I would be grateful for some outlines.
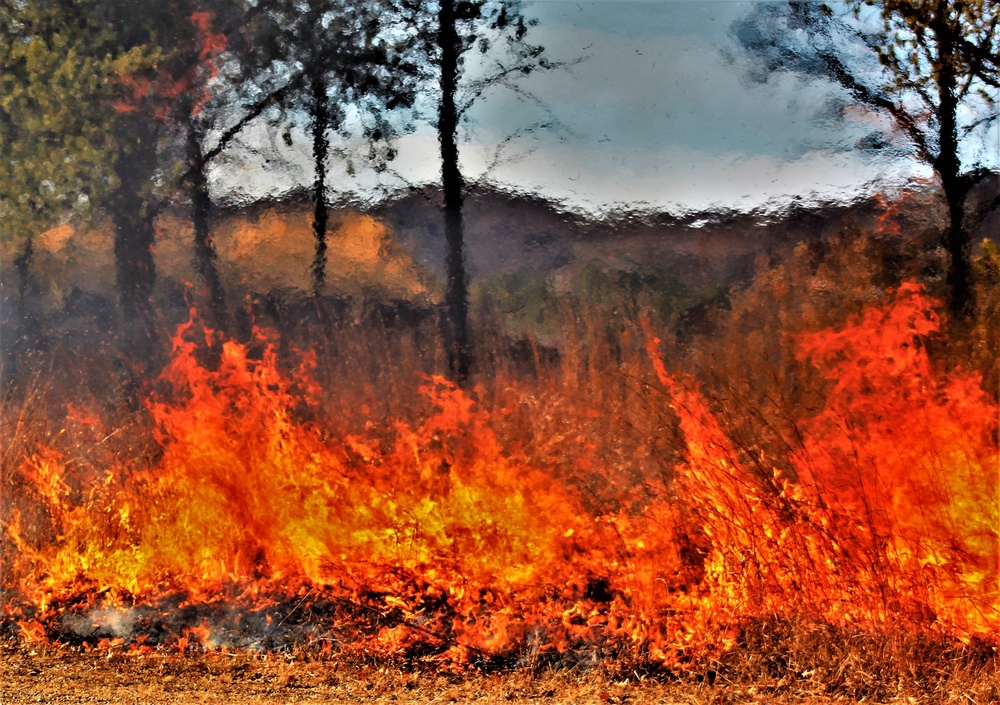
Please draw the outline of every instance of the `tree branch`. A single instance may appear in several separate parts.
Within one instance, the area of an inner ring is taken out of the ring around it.
[[[996,86],[996,75],[1000,67],[1000,51],[991,52],[984,45],[973,42],[961,35],[958,39],[959,48],[966,54],[966,58],[969,62],[969,74]],[[1000,23],[1000,13],[998,13],[984,30],[982,41],[988,41],[995,37]],[[988,76],[986,72],[992,72],[993,76]],[[993,64],[990,69],[989,64]]]
[[[935,159],[929,147],[925,136],[913,118],[901,107],[879,92],[877,92],[859,81],[836,56],[827,52],[820,52],[819,57],[826,66],[829,73],[839,84],[852,93],[856,99],[863,103],[888,113],[906,133],[917,149],[921,158],[930,163]]]
[[[546,63],[543,67],[535,63],[519,63],[506,69],[501,66],[501,70],[490,76],[472,83],[469,89],[470,95],[459,105],[458,114],[460,119],[487,90],[498,85],[511,86],[507,79],[511,76],[523,73],[525,68],[529,68],[533,71],[550,71],[572,67],[585,60],[588,57],[581,57],[571,61]]]
[[[252,106],[248,112],[236,123],[223,133],[214,147],[203,155],[202,159],[204,164],[208,163],[219,155],[228,145],[247,125],[258,117],[269,107],[283,100],[288,92],[300,85],[304,76],[303,72],[297,72],[288,83],[265,97]]]

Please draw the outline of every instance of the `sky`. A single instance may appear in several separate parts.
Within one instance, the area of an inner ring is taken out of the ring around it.
[[[547,57],[567,67],[533,74],[517,84],[532,98],[501,88],[487,94],[473,107],[462,135],[461,163],[468,182],[480,180],[511,190],[536,193],[571,208],[598,214],[621,209],[655,209],[681,214],[716,209],[779,209],[793,202],[846,199],[877,189],[892,189],[914,178],[929,178],[929,170],[909,159],[875,154],[853,148],[873,127],[871,121],[831,112],[832,86],[786,73],[771,75],[763,82],[751,79],[751,60],[733,38],[732,24],[755,6],[751,0],[574,1],[542,0],[524,3],[525,14],[538,20],[528,39],[545,47]],[[216,194],[278,195],[311,182],[310,142],[300,127],[293,131],[293,147],[286,148],[260,125],[243,139],[273,145],[256,156],[237,152],[212,174]],[[434,129],[425,123],[399,140],[394,176],[379,177],[362,169],[350,177],[342,160],[330,162],[331,196],[370,198],[376,187],[437,182],[440,170]]]

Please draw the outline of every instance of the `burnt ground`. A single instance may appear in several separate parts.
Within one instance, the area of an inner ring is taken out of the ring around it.
[[[322,703],[473,703],[604,704],[659,705],[740,705],[746,703],[818,705],[859,701],[855,698],[743,683],[668,683],[652,679],[626,678],[595,672],[559,671],[456,675],[425,671],[415,672],[376,666],[342,665],[333,660],[295,659],[282,655],[208,653],[193,655],[134,655],[96,650],[85,653],[0,645],[0,704],[34,703],[142,705],[216,703],[228,705]],[[931,699],[902,694],[886,698],[866,699],[862,702],[901,703],[980,702],[956,693],[956,698],[936,696]]]

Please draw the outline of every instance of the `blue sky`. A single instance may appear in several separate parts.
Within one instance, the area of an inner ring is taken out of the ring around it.
[[[775,74],[763,83],[749,80],[748,60],[731,35],[731,24],[755,4],[744,0],[662,1],[658,2],[543,0],[525,4],[525,14],[539,19],[528,38],[544,46],[550,59],[573,64],[567,69],[533,74],[518,85],[541,101],[541,105],[502,88],[485,95],[472,110],[462,146],[462,167],[469,180],[481,178],[514,190],[537,192],[574,208],[599,213],[612,209],[641,207],[681,212],[715,208],[779,208],[794,200],[846,198],[877,188],[890,188],[928,171],[906,159],[875,156],[851,147],[876,125],[860,116],[842,116],[830,111],[831,86],[786,74]],[[213,174],[219,193],[238,184],[241,190],[276,194],[311,181],[308,140],[299,133],[291,151],[277,146],[268,166],[248,155]],[[396,169],[408,182],[435,182],[440,171],[433,128],[425,126],[400,140]],[[330,164],[330,180],[336,192],[366,194],[377,184],[392,184],[364,171],[350,178],[342,162]],[[539,122],[555,120],[560,129],[533,129]]]

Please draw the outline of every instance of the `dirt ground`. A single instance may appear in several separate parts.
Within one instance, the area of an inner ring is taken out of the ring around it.
[[[534,674],[519,672],[496,675],[457,676],[407,672],[384,668],[344,667],[333,661],[295,661],[282,656],[214,653],[194,656],[138,656],[115,653],[67,653],[48,650],[36,651],[0,647],[0,705],[12,705],[24,703],[141,705],[221,703],[227,705],[323,703],[391,703],[398,705],[422,703],[512,703],[620,705],[730,705],[753,703],[817,705],[849,701],[790,693],[761,692],[757,687],[734,684],[699,685],[670,683],[638,679],[617,681],[600,674],[563,671]],[[905,698],[896,702],[916,702]]]

